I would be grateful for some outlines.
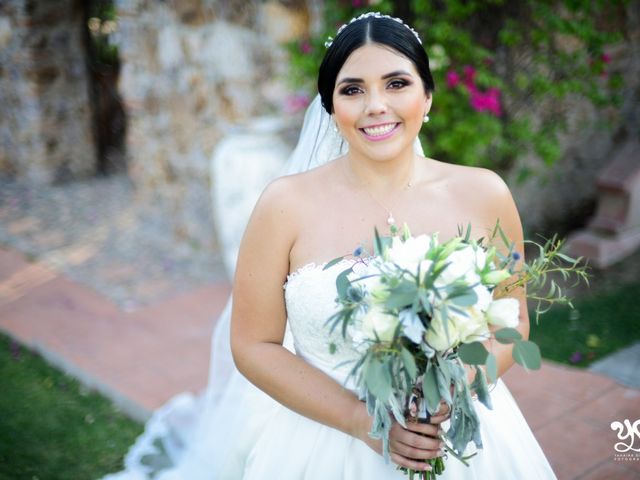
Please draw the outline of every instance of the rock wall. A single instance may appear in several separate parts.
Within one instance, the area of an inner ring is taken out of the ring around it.
[[[2,111],[0,118],[0,175],[26,178],[38,183],[49,183],[93,175],[95,171],[95,155],[91,130],[91,114],[88,99],[88,89],[84,47],[82,2],[78,0],[62,0],[55,2],[20,0],[7,0],[0,3],[0,103]]]
[[[595,210],[597,198],[596,185],[596,176],[620,150],[640,137],[640,11],[637,0],[626,5],[626,13],[620,26],[625,38],[620,44],[611,46],[607,52],[611,59],[608,69],[609,74],[620,73],[623,78],[623,86],[620,94],[622,101],[620,108],[610,107],[597,110],[583,101],[567,100],[564,107],[569,113],[568,129],[561,137],[562,159],[550,169],[540,169],[540,162],[532,158],[523,161],[540,174],[520,184],[516,181],[515,175],[507,179],[518,205],[523,222],[530,238],[537,232],[558,232],[564,235],[586,224]],[[640,164],[640,150],[637,155]]]
[[[304,33],[308,27],[308,14],[303,2],[192,0],[182,2],[159,2],[148,0],[117,0],[118,30],[114,38],[120,49],[121,61],[120,90],[128,116],[127,142],[129,174],[136,186],[138,195],[167,203],[167,214],[182,218],[177,236],[205,249],[214,247],[209,190],[210,183],[208,162],[216,144],[234,124],[250,123],[254,117],[277,109],[286,93],[286,59],[281,44]]]

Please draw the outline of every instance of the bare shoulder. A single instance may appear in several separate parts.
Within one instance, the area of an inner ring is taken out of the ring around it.
[[[429,159],[436,166],[439,178],[446,180],[453,188],[467,190],[471,187],[477,195],[493,197],[510,194],[508,186],[502,178],[495,172],[486,168],[447,163],[435,160]]]
[[[437,181],[445,185],[448,200],[464,211],[464,218],[478,227],[481,232],[491,231],[498,221],[506,229],[511,237],[515,239],[521,237],[521,222],[514,199],[506,182],[495,171],[485,168],[452,164],[434,160],[430,160]]]

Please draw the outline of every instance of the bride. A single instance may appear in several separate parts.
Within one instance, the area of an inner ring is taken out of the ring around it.
[[[445,407],[426,424],[393,425],[390,434],[391,464],[383,461],[381,440],[370,439],[371,417],[346,380],[350,365],[338,366],[353,357],[349,340],[327,332],[325,321],[335,310],[335,278],[351,261],[347,255],[340,263],[325,269],[326,261],[353,252],[357,246],[372,253],[371,237],[374,228],[387,233],[391,224],[408,224],[415,235],[437,232],[443,241],[457,234],[458,225],[471,223],[475,239],[488,234],[498,219],[508,237],[521,246],[523,236],[518,212],[505,182],[489,170],[448,164],[424,157],[417,136],[431,109],[434,86],[426,54],[417,33],[400,21],[381,14],[365,14],[342,27],[329,45],[318,74],[319,98],[309,107],[298,146],[288,164],[287,174],[271,183],[264,191],[253,212],[240,247],[234,284],[230,331],[231,349],[236,368],[215,369],[229,359],[227,324],[222,320],[216,334],[220,346],[226,344],[227,352],[218,349],[204,413],[185,450],[173,468],[153,478],[180,479],[398,479],[406,478],[396,466],[421,470],[429,468],[425,460],[444,455],[439,435],[449,414]],[[442,479],[552,479],[556,477],[504,383],[498,379],[492,391],[493,411],[477,405],[484,448],[465,465],[449,458]],[[500,375],[513,364],[509,346],[490,343],[486,345],[497,357]],[[529,325],[524,292],[520,292],[520,333],[527,338]],[[129,454],[128,467],[143,457]],[[339,345],[336,354],[329,354],[329,342]],[[139,478],[122,473],[109,478]]]

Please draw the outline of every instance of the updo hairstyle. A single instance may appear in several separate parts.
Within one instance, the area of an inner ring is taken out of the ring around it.
[[[366,44],[379,44],[389,47],[412,61],[423,82],[425,93],[430,94],[435,88],[429,65],[428,57],[424,49],[412,31],[406,26],[390,18],[368,17],[350,23],[339,33],[328,48],[319,69],[318,82],[318,89],[323,107],[329,114],[333,114],[333,94],[337,76],[341,68],[353,51]]]

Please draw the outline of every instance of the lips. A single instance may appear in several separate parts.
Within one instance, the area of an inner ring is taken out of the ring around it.
[[[385,124],[379,125],[374,126],[366,127],[360,129],[368,136],[373,137],[378,137],[383,136],[389,133],[397,127],[398,123],[389,123]]]

